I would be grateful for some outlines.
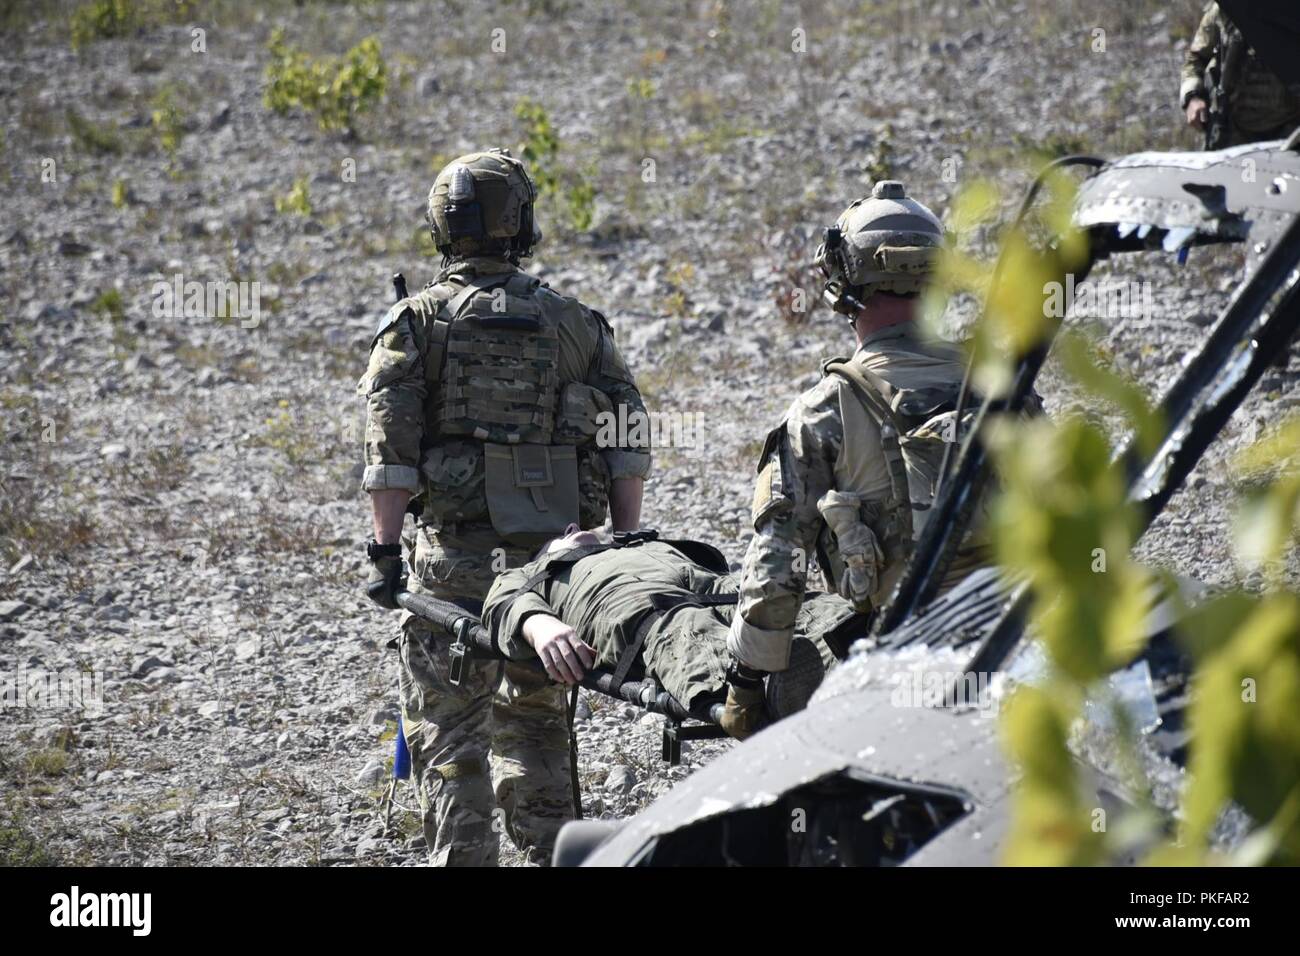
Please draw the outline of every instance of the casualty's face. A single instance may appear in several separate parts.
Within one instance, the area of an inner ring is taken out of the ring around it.
[[[558,552],[598,544],[601,540],[598,534],[580,529],[576,524],[569,524],[563,536],[553,539],[544,546],[537,556],[540,558]]]

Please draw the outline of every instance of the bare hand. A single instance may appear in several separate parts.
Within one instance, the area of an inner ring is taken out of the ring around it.
[[[579,639],[573,629],[556,618],[539,614],[528,618],[524,623],[525,636],[533,646],[543,663],[548,674],[553,680],[569,685],[580,682],[587,670],[594,666],[596,659],[595,649]]]
[[[1197,97],[1193,97],[1188,101],[1185,112],[1187,124],[1198,130],[1203,130],[1208,120],[1208,105],[1204,99]]]

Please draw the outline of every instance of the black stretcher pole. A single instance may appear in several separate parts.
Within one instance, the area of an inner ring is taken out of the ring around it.
[[[399,606],[457,639],[450,650],[453,656],[452,683],[458,683],[458,662],[463,665],[464,657],[506,660],[487,630],[474,615],[453,603],[408,591],[397,593],[396,599]],[[723,704],[712,704],[705,713],[696,713],[688,710],[666,691],[658,690],[652,681],[615,683],[614,673],[607,668],[597,667],[586,672],[579,684],[584,687],[610,697],[630,703],[652,713],[662,714],[677,722],[692,718],[717,725],[720,721]],[[514,662],[544,673],[544,666],[537,659]]]

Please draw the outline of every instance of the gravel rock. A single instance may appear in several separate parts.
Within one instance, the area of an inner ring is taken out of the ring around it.
[[[626,766],[618,765],[611,769],[603,784],[605,792],[615,794],[628,794],[638,782],[635,771]]]
[[[22,601],[16,600],[8,600],[4,601],[0,601],[0,622],[6,622],[18,620],[20,618],[31,610],[30,606]]]
[[[362,786],[373,787],[383,783],[387,776],[387,769],[384,763],[377,759],[372,759],[366,763],[362,770],[357,774],[356,782]]]
[[[130,450],[125,444],[117,443],[112,443],[104,446],[100,449],[100,456],[111,463],[125,461],[130,455]]]

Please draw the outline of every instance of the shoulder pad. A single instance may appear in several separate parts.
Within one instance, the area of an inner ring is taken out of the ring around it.
[[[785,440],[787,425],[783,420],[778,426],[770,431],[765,440],[756,467],[756,472],[762,470],[773,453],[777,451],[781,442]]]
[[[601,312],[595,309],[588,309],[592,314],[607,331],[613,334],[612,326],[606,316]]]
[[[402,316],[410,310],[409,299],[404,299],[394,304],[379,320],[372,335],[370,345],[372,349],[378,338],[395,325]]]
[[[782,423],[771,431],[767,437],[759,460],[751,508],[751,521],[756,530],[767,516],[788,505],[792,501],[787,488],[780,447],[786,437],[786,423]]]

